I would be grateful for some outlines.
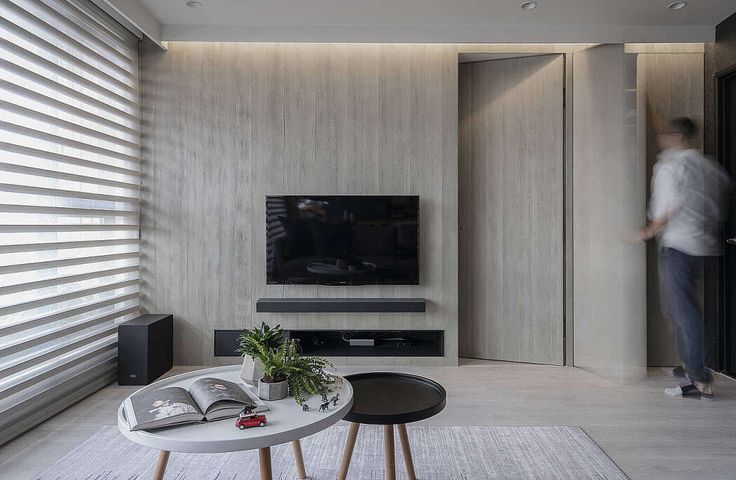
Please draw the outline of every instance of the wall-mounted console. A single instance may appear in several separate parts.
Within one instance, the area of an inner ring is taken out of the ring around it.
[[[444,355],[444,331],[439,330],[293,330],[287,330],[290,338],[298,340],[305,355],[312,355],[334,357],[383,357],[387,356],[404,357],[440,357]]]
[[[367,357],[374,356],[394,356],[439,357],[444,355],[444,331],[440,330],[286,330],[288,336],[299,341],[304,354],[338,357],[357,356]],[[238,337],[242,330],[214,330],[214,356],[218,357],[227,356],[240,356],[237,350],[239,346]]]
[[[426,311],[426,300],[422,298],[397,299],[392,298],[262,298],[257,300],[256,311],[262,313],[421,313]]]

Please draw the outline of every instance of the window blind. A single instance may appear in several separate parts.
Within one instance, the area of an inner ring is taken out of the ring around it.
[[[117,368],[117,324],[138,314],[138,284],[140,151],[138,103],[137,39],[88,0],[0,0],[0,444],[114,380]]]

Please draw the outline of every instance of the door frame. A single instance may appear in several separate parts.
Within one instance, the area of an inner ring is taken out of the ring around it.
[[[736,378],[736,365],[729,365],[730,361],[727,354],[728,338],[736,340],[736,326],[730,324],[728,320],[730,314],[726,289],[726,282],[728,266],[726,254],[719,262],[718,275],[718,320],[716,328],[716,348],[713,359],[717,370],[729,376]],[[736,78],[736,64],[715,73],[713,79],[714,87],[715,119],[714,126],[715,152],[716,160],[720,165],[725,167],[725,136],[721,131],[725,124],[725,108],[724,97],[725,81],[731,78]],[[722,241],[726,241],[727,233],[724,229]],[[731,348],[736,348],[735,340]],[[732,358],[735,353],[731,353]]]

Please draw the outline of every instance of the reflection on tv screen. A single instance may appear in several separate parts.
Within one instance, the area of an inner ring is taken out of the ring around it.
[[[270,196],[266,197],[267,239],[267,283],[274,284],[362,285],[369,284],[418,285],[419,273],[419,200],[418,196],[343,196],[301,195],[297,196]]]

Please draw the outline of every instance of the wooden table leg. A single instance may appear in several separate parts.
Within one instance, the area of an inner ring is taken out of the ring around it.
[[[347,476],[348,471],[356,440],[360,426],[360,423],[351,423],[343,455],[338,476],[338,480],[345,480]]]
[[[398,424],[397,427],[407,473],[408,480],[416,480],[414,465],[407,432],[405,424]]]
[[[272,480],[271,454],[270,447],[259,448],[260,477],[261,480]]]
[[[386,474],[386,480],[395,480],[396,477],[395,472],[395,457],[394,434],[393,425],[385,425],[384,428],[385,452]]]
[[[297,472],[297,478],[300,480],[306,480],[307,476],[304,464],[303,456],[301,447],[300,440],[294,440],[292,444],[294,452],[295,461]]]
[[[157,464],[153,476],[153,480],[163,480],[168,461],[169,459],[170,453],[169,451],[161,450],[159,454]]]

